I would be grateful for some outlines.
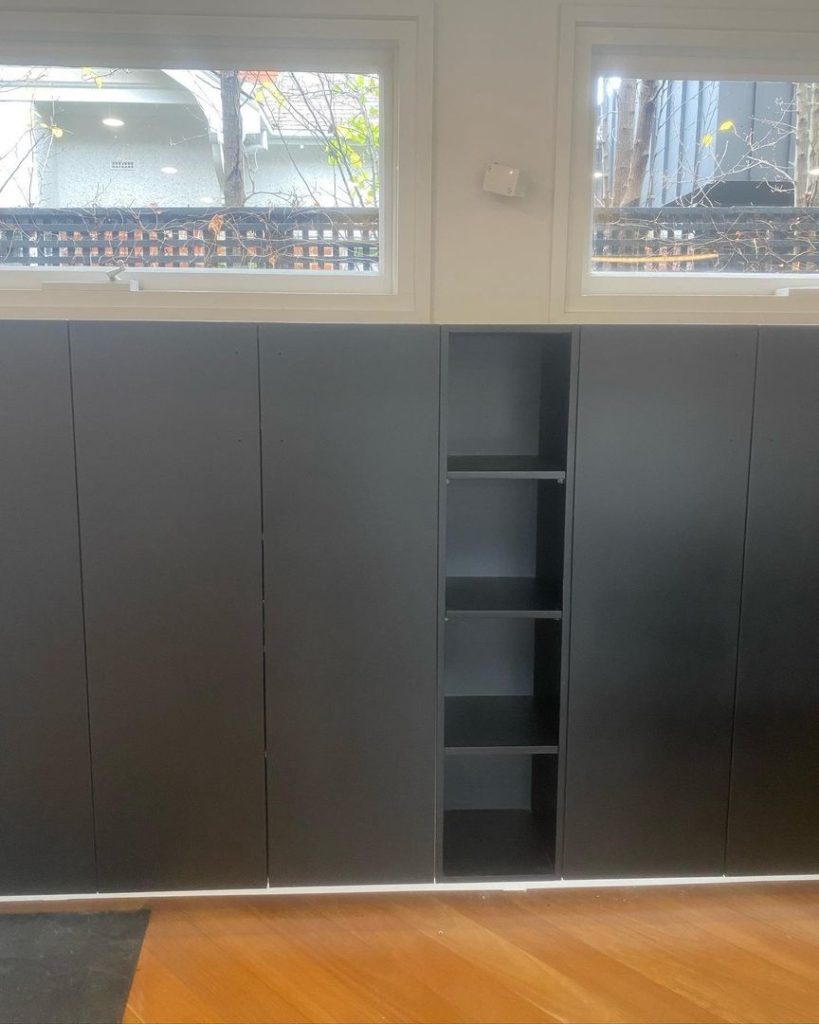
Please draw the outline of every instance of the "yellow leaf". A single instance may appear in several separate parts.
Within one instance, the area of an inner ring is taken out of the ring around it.
[[[713,134],[708,133],[703,136],[702,141],[702,146],[710,146],[713,142]]]
[[[258,102],[264,102],[265,98],[265,93],[263,89],[257,89],[254,94],[254,99]]]
[[[721,123],[718,130],[722,132],[731,130],[735,127],[735,123],[730,119]]]
[[[51,128],[51,132],[53,137],[58,139],[63,137],[65,131],[60,127],[52,124]]]
[[[98,76],[95,76],[94,79],[95,84],[97,88],[101,89],[103,86],[103,81],[102,77]]]

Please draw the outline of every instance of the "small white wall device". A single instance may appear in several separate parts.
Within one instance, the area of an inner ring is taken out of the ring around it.
[[[525,193],[519,169],[496,162],[492,162],[486,165],[483,183],[483,190],[507,197],[522,197]]]

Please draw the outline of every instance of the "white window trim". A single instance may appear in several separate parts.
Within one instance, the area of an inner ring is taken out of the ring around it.
[[[616,66],[643,78],[648,73],[662,77],[707,77],[753,79],[765,75],[774,80],[819,79],[819,13],[742,10],[742,31],[736,28],[739,10],[699,10],[699,29],[690,28],[693,11],[651,7],[573,7],[562,8],[560,40],[552,258],[550,284],[550,317],[556,322],[648,321],[661,322],[815,322],[819,309],[819,278],[793,274],[754,275],[590,273],[589,266],[592,208],[591,169],[593,164],[594,80],[616,57]]]
[[[93,268],[52,268],[0,267],[0,317],[238,320],[304,320],[423,321],[429,319],[431,258],[432,0],[393,0],[387,13],[377,0],[349,0],[321,5],[314,0],[289,5],[299,16],[286,16],[282,0],[270,0],[275,13],[263,16],[170,16],[0,13],[0,63],[85,66],[92,60],[103,66],[161,67],[290,66],[320,69],[330,55],[334,70],[371,68],[382,73],[384,124],[380,241],[385,255],[379,274],[312,271],[138,269],[124,272],[118,280],[139,279],[141,291],[107,285],[104,272]]]

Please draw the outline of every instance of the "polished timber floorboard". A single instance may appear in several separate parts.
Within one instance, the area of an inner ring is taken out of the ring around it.
[[[423,894],[208,899],[155,902],[124,1018],[128,1022],[354,1022],[703,1021],[819,1021],[819,884],[782,884],[493,893]]]

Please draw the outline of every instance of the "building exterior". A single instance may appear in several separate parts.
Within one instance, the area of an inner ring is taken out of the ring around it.
[[[717,205],[793,205],[793,176],[795,129],[794,83],[787,82],[668,80],[658,83],[657,105],[650,145],[648,169],[644,179],[640,206],[651,207],[704,202]],[[607,78],[598,82],[595,192],[599,205],[609,205],[612,172],[617,162],[616,141],[621,79]]]
[[[0,207],[81,208],[95,207],[218,206],[223,203],[223,139],[217,72],[198,71],[0,67],[0,137],[7,140],[0,162]],[[333,131],[334,110],[318,111],[286,103],[272,120],[269,111],[275,104],[258,103],[246,81],[241,114],[247,206],[351,206],[339,169],[328,158],[326,136]]]

